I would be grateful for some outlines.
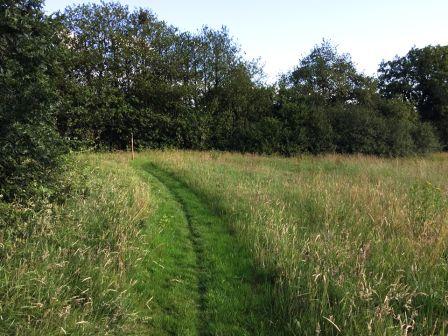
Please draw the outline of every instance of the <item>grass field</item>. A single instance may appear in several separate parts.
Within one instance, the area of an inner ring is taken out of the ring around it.
[[[133,162],[126,153],[76,155],[65,175],[63,184],[67,189],[69,198],[34,207],[15,209],[2,205],[0,258],[0,333],[7,335],[90,335],[94,334],[129,335],[447,335],[448,329],[448,154],[439,154],[424,158],[386,159],[358,156],[336,156],[284,158],[214,152],[150,151],[138,154]]]
[[[169,172],[196,193],[222,218],[241,243],[249,248],[257,268],[270,275],[276,298],[273,319],[287,318],[289,332],[299,334],[354,334],[434,334],[445,335],[448,330],[448,156],[436,155],[428,158],[384,159],[358,156],[354,157],[335,156],[294,158],[290,159],[221,153],[173,152],[142,153],[141,159],[153,162],[158,168]]]

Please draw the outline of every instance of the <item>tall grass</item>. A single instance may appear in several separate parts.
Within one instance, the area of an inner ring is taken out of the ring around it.
[[[225,220],[242,244],[248,247],[255,264],[270,281],[277,299],[269,321],[288,321],[287,332],[299,335],[446,335],[448,328],[448,157],[445,153],[424,158],[387,159],[359,156],[339,156],[283,158],[211,152],[154,151],[140,154],[140,159],[172,174],[195,192]],[[194,292],[188,298],[189,283],[178,289],[168,288],[164,279],[172,274],[154,273],[150,266],[161,256],[175,256],[183,248],[180,241],[169,240],[173,232],[159,227],[168,217],[172,230],[178,230],[180,210],[170,204],[169,195],[154,179],[144,178],[128,164],[129,157],[119,154],[88,154],[73,157],[61,183],[63,198],[54,197],[47,202],[25,206],[0,204],[0,334],[9,335],[75,334],[127,335],[163,333],[163,326],[177,316],[185,318],[193,314],[181,312],[169,320],[161,315],[165,306],[194,307]],[[182,259],[180,255],[164,262],[174,267]],[[165,294],[167,303],[159,299],[160,307],[151,302]],[[171,301],[175,293],[183,296]]]
[[[64,199],[26,207],[2,205],[0,221],[0,335],[44,335],[135,334],[134,324],[139,317],[128,294],[133,284],[131,266],[144,251],[139,251],[140,229],[151,205],[150,194],[123,157],[108,155],[79,155],[71,159],[61,184],[65,189],[63,193],[70,196]]]
[[[171,172],[201,194],[224,216],[242,241],[250,247],[258,266],[272,273],[278,297],[277,312],[289,317],[290,331],[300,335],[328,334],[369,335],[446,335],[448,327],[448,155],[440,154],[425,158],[387,159],[359,156],[348,157],[340,156],[281,158],[234,154],[169,151],[165,152],[149,152],[142,155],[160,167]]]

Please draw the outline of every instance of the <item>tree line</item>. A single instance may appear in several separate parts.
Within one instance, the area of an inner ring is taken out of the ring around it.
[[[204,150],[209,149],[289,155],[304,153],[359,153],[389,156],[414,155],[448,148],[448,46],[429,46],[421,49],[413,48],[407,55],[382,63],[375,79],[358,72],[349,55],[341,53],[327,40],[316,46],[290,72],[283,74],[276,84],[269,85],[264,82],[263,70],[256,60],[246,60],[238,44],[233,40],[226,28],[216,30],[206,27],[195,33],[184,32],[158,19],[154,13],[145,9],[132,10],[118,3],[88,4],[70,7],[62,12],[45,15],[42,0],[4,0],[0,5],[0,193],[7,200],[29,192],[30,187],[36,187],[50,179],[62,154],[70,149],[93,148],[103,150],[122,150],[127,148],[132,133],[138,148],[176,148]]]

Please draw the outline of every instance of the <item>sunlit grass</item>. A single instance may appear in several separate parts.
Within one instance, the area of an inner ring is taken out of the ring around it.
[[[278,314],[289,316],[291,327],[301,334],[331,334],[340,331],[345,334],[446,334],[448,319],[448,200],[448,157],[444,153],[425,158],[387,159],[359,156],[348,157],[340,156],[285,158],[220,153],[167,151],[141,154],[163,168],[172,172],[205,197],[225,217],[242,241],[250,247],[259,267],[275,274],[275,283],[278,293]]]
[[[134,330],[133,325],[138,318],[128,292],[134,283],[133,274],[129,272],[131,265],[142,253],[138,248],[143,220],[151,209],[151,200],[146,188],[124,159],[109,155],[78,155],[70,159],[62,184],[65,188],[66,199],[61,202],[48,203],[35,208],[16,207],[14,211],[3,205],[0,223],[2,229],[0,240],[0,333],[6,335],[77,335],[119,333],[123,334],[130,329]]]
[[[179,333],[197,334],[200,321],[197,283],[201,276],[207,276],[207,294],[202,294],[210,304],[204,310],[214,324],[207,326],[208,330],[257,330],[274,328],[280,333],[303,335],[446,335],[448,326],[448,155],[440,154],[421,158],[389,159],[361,156],[338,156],[284,158],[214,152],[152,151],[138,154],[138,165],[130,166],[130,156],[126,154],[83,154],[72,157],[61,184],[63,198],[55,198],[46,203],[27,207],[1,204],[0,235],[0,334],[11,335],[95,334],[132,335]],[[187,214],[198,226],[205,225],[201,236],[202,256],[214,261],[198,273],[197,252],[189,233]],[[250,275],[235,279],[232,272],[263,275],[252,286],[239,286],[238,281],[249,281]],[[174,193],[152,174],[158,172],[179,194]],[[254,297],[245,309],[239,302],[249,301],[244,298]],[[220,226],[207,233],[209,222]],[[250,293],[261,285],[265,293]],[[230,250],[239,256],[220,256]],[[264,300],[266,292],[276,300]],[[248,307],[257,303],[268,307]],[[257,272],[249,272],[249,264]]]

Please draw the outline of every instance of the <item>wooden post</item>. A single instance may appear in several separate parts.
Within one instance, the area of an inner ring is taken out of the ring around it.
[[[136,159],[135,158],[134,149],[134,142],[133,133],[131,133],[131,146],[132,156],[132,160]]]

